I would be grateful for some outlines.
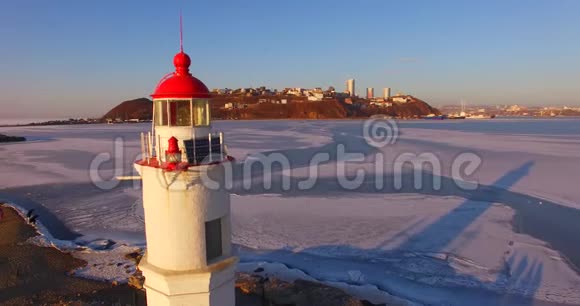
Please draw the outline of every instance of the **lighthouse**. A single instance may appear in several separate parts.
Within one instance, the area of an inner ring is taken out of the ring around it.
[[[210,105],[211,101],[208,88],[188,71],[192,60],[182,49],[172,60],[176,70],[162,78],[152,95],[153,101],[153,118],[152,131],[141,135],[142,158],[134,164],[142,179],[143,201],[147,250],[138,266],[145,277],[145,285],[148,305],[161,306],[166,305],[235,306],[234,273],[237,258],[231,255],[230,194],[222,188],[209,188],[203,184],[202,176],[206,175],[223,187],[224,173],[222,164],[230,161],[225,151],[223,133],[211,131]]]

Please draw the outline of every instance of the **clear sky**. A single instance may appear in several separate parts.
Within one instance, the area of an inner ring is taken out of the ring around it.
[[[457,103],[463,98],[469,104],[531,104],[580,105],[580,0],[397,1],[379,0],[349,1],[327,0],[191,1],[181,0],[159,1],[77,1],[70,0],[38,1],[0,1],[0,118],[13,117],[41,118],[67,116],[98,116],[123,100],[150,95],[161,77],[173,70],[172,57],[178,50],[179,9],[183,9],[185,50],[192,58],[192,72],[210,88],[265,86],[276,88],[293,87],[335,87],[343,91],[346,78],[355,78],[358,93],[363,93],[365,87],[374,87],[377,94],[384,87],[392,87],[393,91],[412,94],[435,105]]]

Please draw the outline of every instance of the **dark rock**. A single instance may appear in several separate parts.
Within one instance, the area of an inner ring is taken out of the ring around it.
[[[142,291],[144,283],[145,279],[141,271],[138,271],[133,274],[133,275],[129,277],[128,282],[129,286],[133,287]]]
[[[143,255],[142,252],[144,252],[140,249],[138,250],[133,252],[125,255],[125,258],[133,260],[136,264],[140,264],[139,263]]]
[[[1,134],[0,135],[0,143],[5,142],[19,142],[26,141],[26,138],[24,137],[13,136],[9,136]]]

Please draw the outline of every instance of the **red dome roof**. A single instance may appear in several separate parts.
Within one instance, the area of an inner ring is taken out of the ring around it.
[[[205,84],[198,79],[192,76],[189,71],[189,67],[191,63],[190,57],[186,53],[180,52],[174,56],[174,63],[176,70],[175,72],[168,75],[161,80],[154,92],[151,96],[155,99],[160,98],[209,98],[210,96],[209,91]]]

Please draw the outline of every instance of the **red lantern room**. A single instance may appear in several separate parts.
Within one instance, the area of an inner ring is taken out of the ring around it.
[[[155,117],[155,127],[186,126],[191,127],[210,126],[210,121],[209,90],[204,83],[190,74],[189,67],[191,63],[190,57],[182,51],[175,55],[174,60],[175,72],[169,74],[160,81],[152,96],[154,101]]]
[[[152,95],[153,101],[153,132],[142,136],[142,150],[149,165],[152,159],[156,165],[161,166],[171,164],[172,170],[179,163],[181,168],[196,165],[208,164],[223,161],[227,155],[224,151],[223,138],[223,133],[211,133],[210,94],[205,84],[191,74],[189,70],[191,63],[191,58],[181,49],[174,57],[173,62],[176,70],[161,79]]]

